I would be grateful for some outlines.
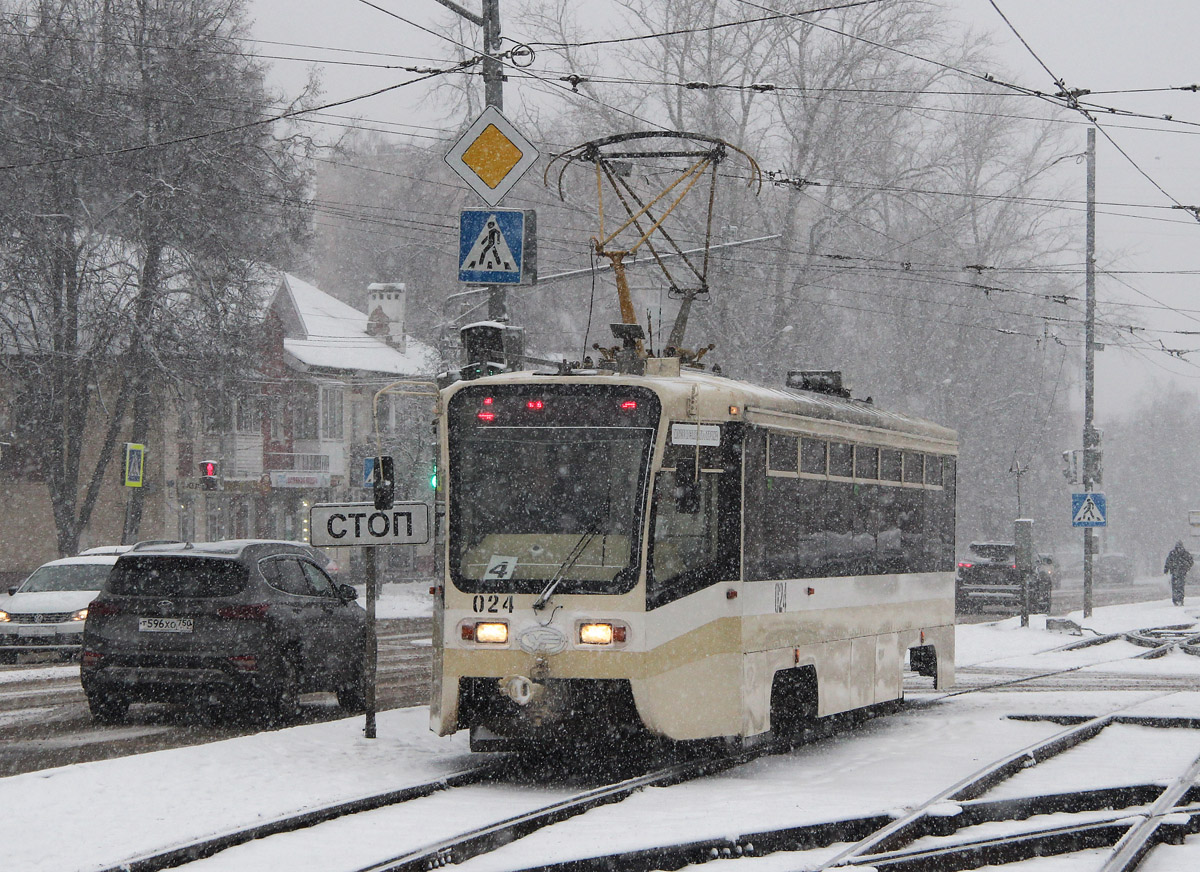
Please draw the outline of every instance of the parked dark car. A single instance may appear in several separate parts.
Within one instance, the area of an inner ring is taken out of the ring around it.
[[[287,722],[297,717],[301,692],[334,691],[342,708],[359,711],[365,704],[363,654],[367,630],[366,613],[356,602],[352,586],[334,584],[307,545],[263,540],[232,540],[208,543],[161,543],[136,547],[118,559],[98,597],[89,606],[83,641],[81,680],[93,718],[104,723],[122,720],[131,702],[165,702],[197,705],[248,704],[274,722]]]
[[[1020,573],[1015,566],[1016,545],[1012,543],[978,542],[968,546],[972,556],[958,562],[956,578],[956,612],[963,613],[981,611],[997,611],[1013,614],[1021,612],[1023,591]],[[1050,610],[1053,575],[1045,571],[1038,571],[1040,564],[1035,558],[1035,569],[1030,601],[1030,611],[1044,614]]]

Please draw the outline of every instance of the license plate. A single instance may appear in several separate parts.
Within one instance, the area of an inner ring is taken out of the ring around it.
[[[138,630],[144,632],[193,633],[193,618],[160,618],[144,617],[139,619]]]

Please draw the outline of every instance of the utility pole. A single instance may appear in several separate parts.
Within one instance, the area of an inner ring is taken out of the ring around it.
[[[1019,460],[1015,458],[1010,468],[1009,472],[1015,476],[1016,482],[1016,488],[1017,518],[1022,517],[1021,500],[1021,477],[1028,472],[1028,466],[1022,466]]]
[[[1087,130],[1086,168],[1087,180],[1085,277],[1086,281],[1085,338],[1085,405],[1084,410],[1082,483],[1085,492],[1091,492],[1095,484],[1097,465],[1098,434],[1094,426],[1095,285],[1095,204],[1096,186],[1095,127]],[[1091,617],[1093,604],[1093,562],[1094,540],[1091,527],[1083,527],[1084,617]]]
[[[504,80],[503,65],[500,59],[501,35],[499,0],[482,0],[482,16],[471,12],[452,0],[436,0],[442,5],[483,29],[483,46],[484,58],[482,64],[485,93],[485,105],[503,112],[503,84]],[[507,290],[503,285],[488,285],[488,320],[508,321]]]

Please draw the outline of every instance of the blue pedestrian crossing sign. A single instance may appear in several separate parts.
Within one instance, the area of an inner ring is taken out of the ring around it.
[[[464,283],[483,284],[519,284],[536,282],[536,219],[534,210],[490,210],[463,210],[460,215],[459,281]]]
[[[375,457],[371,456],[363,458],[363,466],[361,487],[366,488],[374,488],[374,475]]]
[[[1096,492],[1072,493],[1072,527],[1107,527],[1107,504],[1105,494]]]

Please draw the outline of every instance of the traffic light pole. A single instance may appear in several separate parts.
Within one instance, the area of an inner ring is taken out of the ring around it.
[[[1089,128],[1087,132],[1087,165],[1086,245],[1085,264],[1086,292],[1085,325],[1085,396],[1083,438],[1083,459],[1082,482],[1085,492],[1091,492],[1096,482],[1098,435],[1094,425],[1095,284],[1095,195],[1096,191],[1095,128]],[[1093,564],[1094,542],[1092,528],[1086,526],[1083,530],[1084,618],[1091,617],[1093,605]]]

